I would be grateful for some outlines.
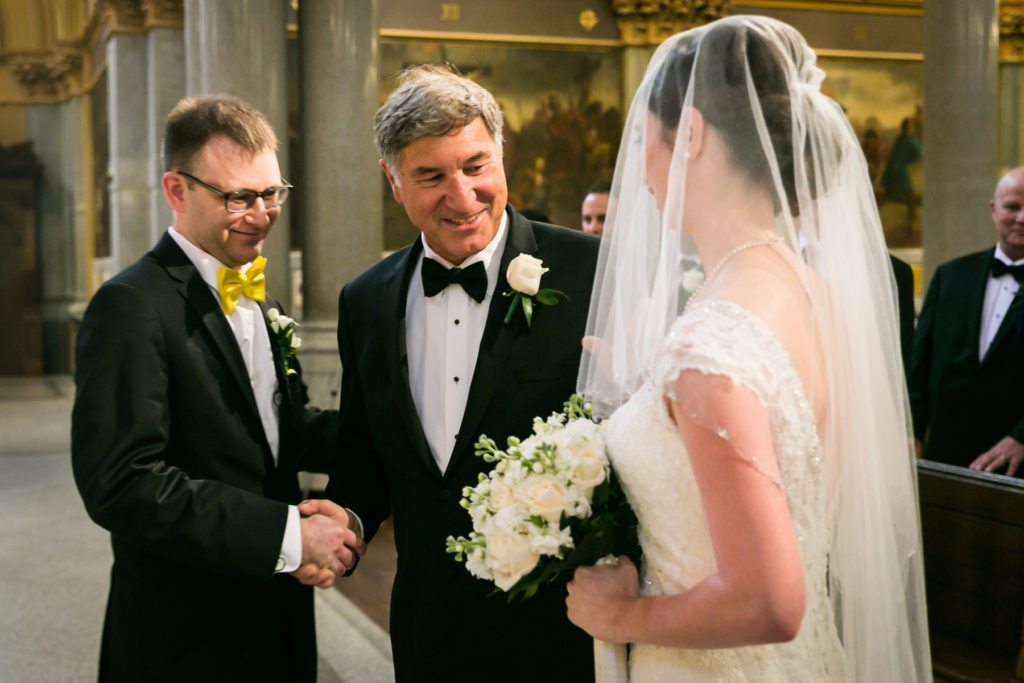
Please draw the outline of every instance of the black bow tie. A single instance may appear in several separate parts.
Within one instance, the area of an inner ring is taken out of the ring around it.
[[[435,296],[451,284],[458,284],[464,289],[466,293],[478,303],[482,302],[485,297],[488,285],[486,272],[483,262],[479,261],[472,264],[465,268],[455,268],[449,269],[432,259],[424,257],[421,270],[424,292],[427,297]]]
[[[1010,274],[1018,283],[1024,283],[1024,264],[1016,265],[1009,265],[998,259],[993,259],[991,271],[993,277],[999,277],[1006,274]]]

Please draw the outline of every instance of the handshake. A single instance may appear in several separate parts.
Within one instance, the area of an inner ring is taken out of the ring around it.
[[[324,588],[331,588],[339,576],[343,576],[354,568],[365,552],[366,545],[362,537],[359,522],[348,510],[328,500],[318,499],[305,501],[297,506],[301,516],[302,564],[290,574],[304,584]]]

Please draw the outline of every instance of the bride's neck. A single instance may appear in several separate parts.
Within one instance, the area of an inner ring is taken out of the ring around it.
[[[710,205],[718,208],[703,211],[692,231],[691,235],[701,260],[706,270],[714,268],[736,248],[748,244],[771,240],[777,236],[774,227],[774,212],[770,198],[764,196],[760,202],[748,194],[742,201],[729,203],[728,198],[723,196],[714,199]]]

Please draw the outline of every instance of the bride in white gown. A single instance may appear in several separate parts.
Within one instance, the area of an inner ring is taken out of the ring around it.
[[[819,91],[823,75],[803,37],[788,25],[762,17],[733,17],[672,37],[656,51],[629,115],[616,172],[588,328],[591,337],[579,382],[599,416],[608,416],[608,453],[638,516],[644,561],[640,572],[629,562],[578,570],[567,599],[570,619],[599,639],[630,644],[630,681],[842,681],[907,683],[931,681],[914,470],[891,272],[863,155],[840,107]]]

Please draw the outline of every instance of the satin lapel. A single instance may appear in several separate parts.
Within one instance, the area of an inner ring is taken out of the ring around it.
[[[1019,337],[1024,331],[1024,301],[1015,296],[990,346],[982,360],[982,364],[988,361],[1001,344],[1005,343],[1008,338]],[[986,268],[986,281],[988,276],[988,272]],[[974,339],[979,338],[975,333]],[[979,322],[980,326],[980,315],[978,315]]]
[[[399,418],[419,459],[437,476],[441,474],[429,448],[410,389],[405,323],[407,298],[410,279],[422,251],[421,241],[417,238],[404,258],[398,262],[385,283],[382,298],[383,313],[382,320],[382,343],[385,354],[385,364],[390,385],[394,389],[395,407]]]
[[[462,421],[456,443],[445,473],[455,471],[458,462],[470,453],[479,436],[480,424],[490,404],[497,386],[498,373],[507,366],[507,361],[513,342],[525,325],[522,315],[517,313],[507,325],[503,322],[511,300],[502,294],[509,289],[505,277],[509,263],[521,253],[536,254],[537,247],[530,222],[510,209],[509,234],[502,254],[499,271],[499,279],[492,298]],[[488,434],[502,445],[508,434]]]
[[[154,253],[170,275],[180,282],[178,290],[196,314],[214,342],[213,346],[219,353],[235,380],[254,416],[259,420],[259,414],[249,377],[235,337],[215,297],[188,258],[166,233],[154,249]]]
[[[967,280],[963,289],[965,299],[964,306],[967,316],[968,325],[967,340],[973,340],[974,348],[977,352],[980,337],[981,325],[981,320],[984,310],[984,303],[992,256],[992,252],[978,255],[969,272],[965,273]],[[989,349],[995,347],[995,339]]]
[[[270,306],[265,302],[258,302],[268,336],[269,343],[272,354],[277,382],[277,389],[274,394],[274,401],[278,408],[279,439],[278,444],[278,469],[282,469],[286,463],[286,459],[290,459],[291,451],[290,445],[286,443],[286,437],[296,425],[294,419],[297,408],[292,383],[287,374],[287,368],[275,333],[271,327],[267,315],[267,311]]]

